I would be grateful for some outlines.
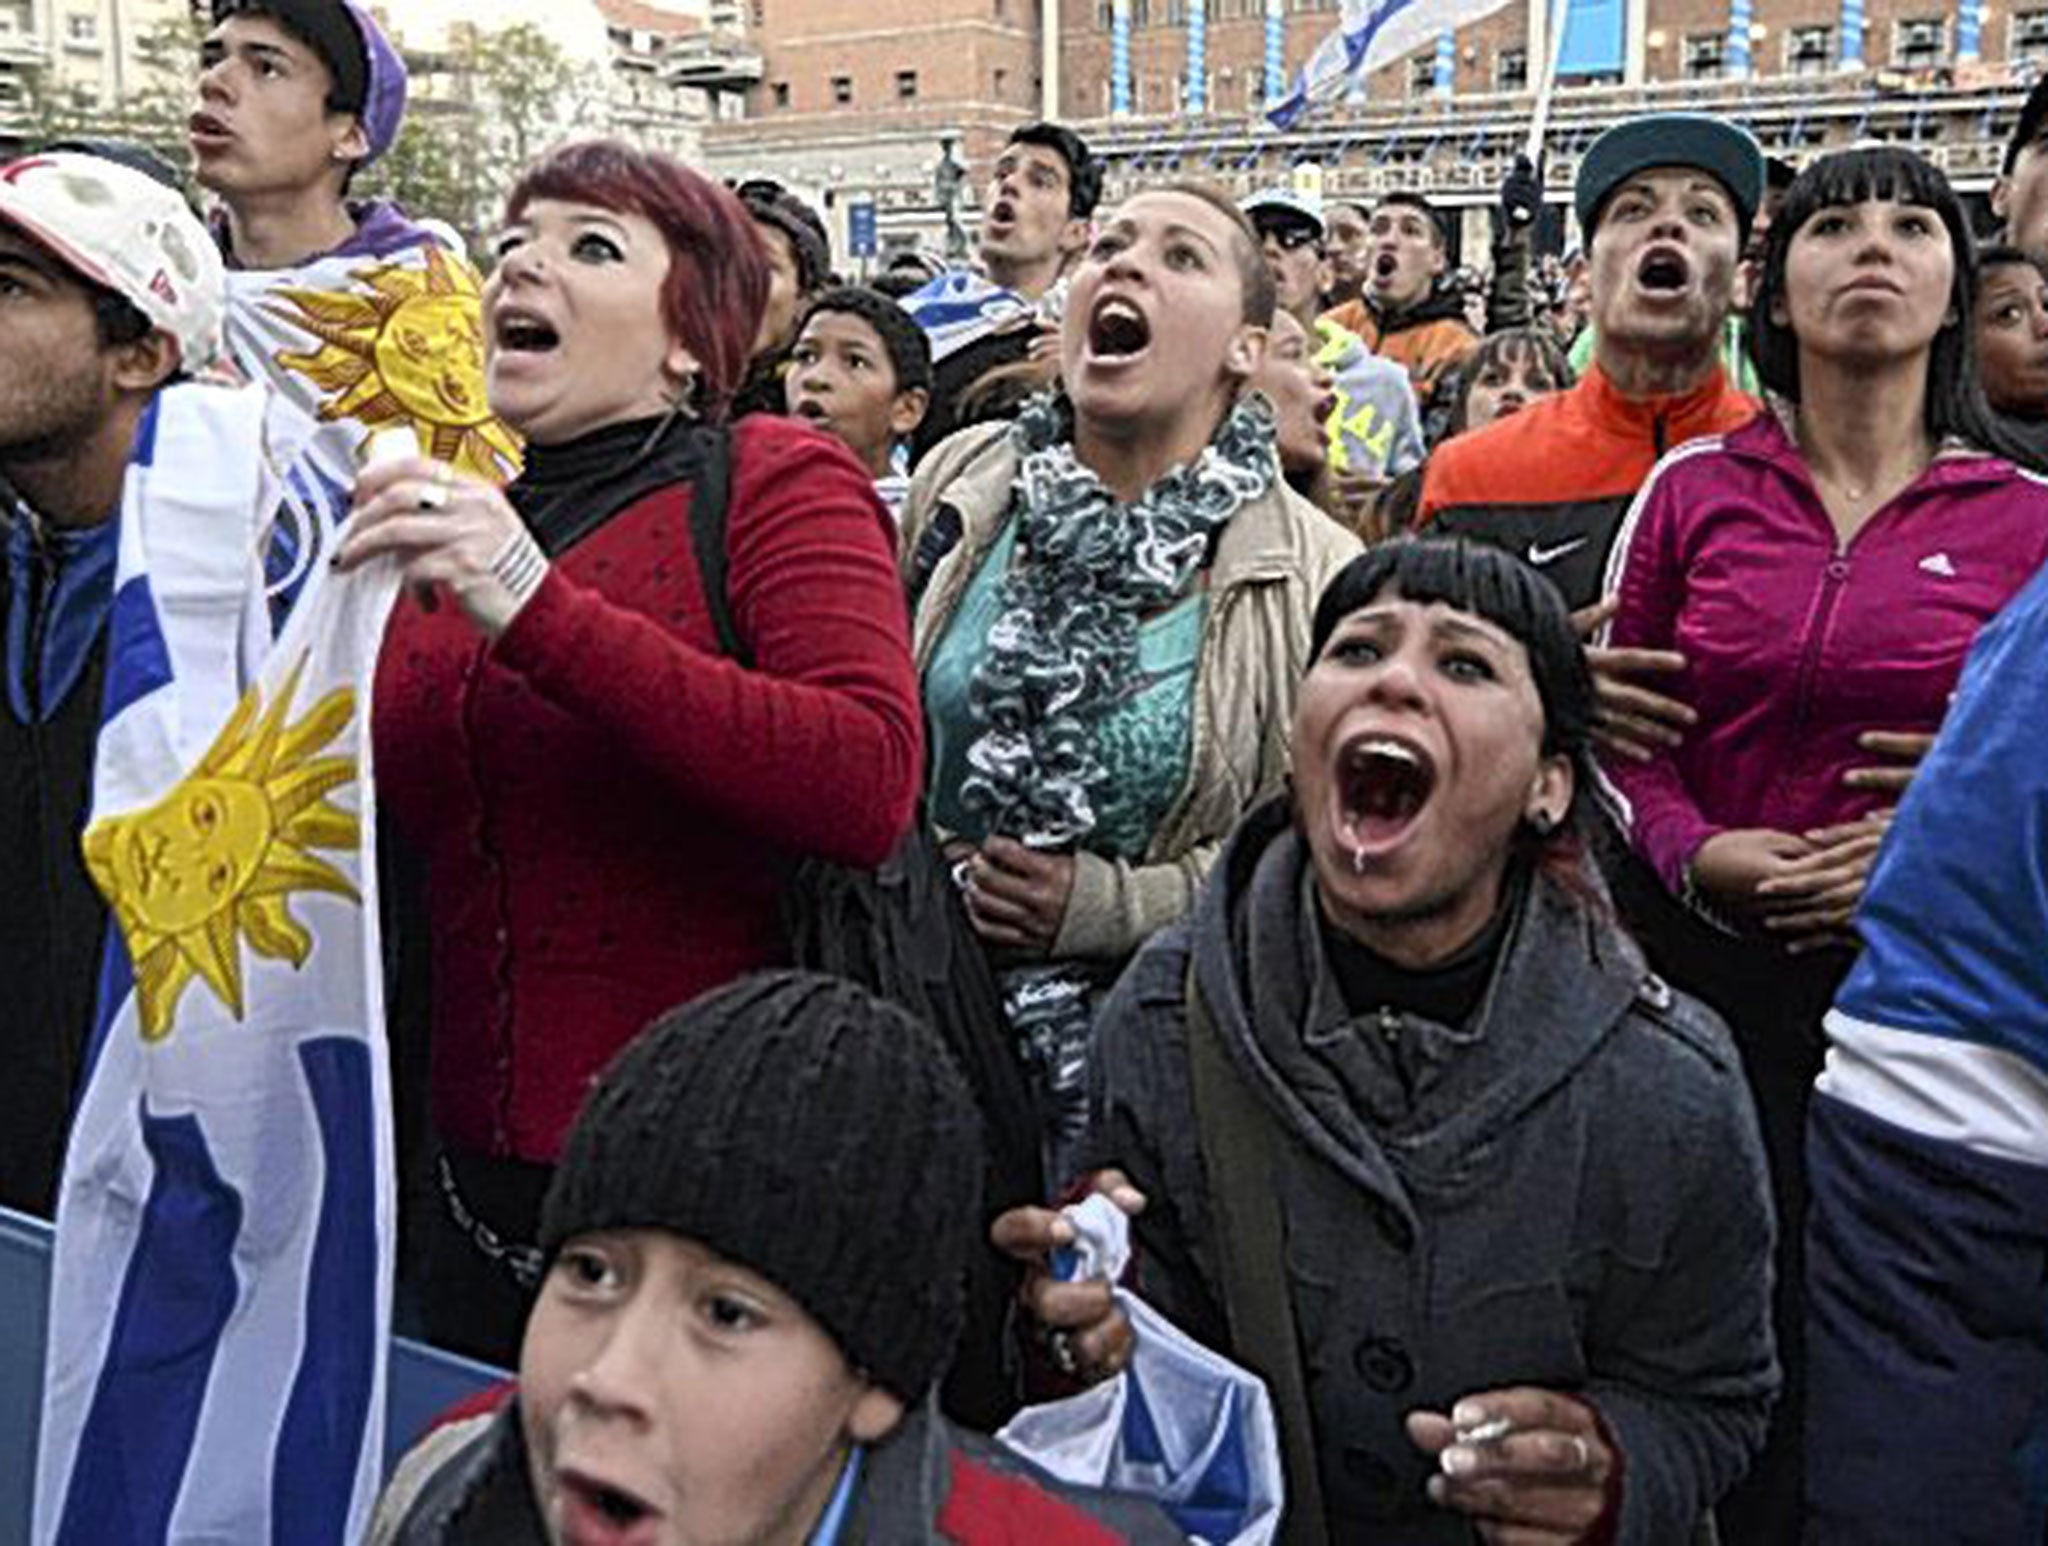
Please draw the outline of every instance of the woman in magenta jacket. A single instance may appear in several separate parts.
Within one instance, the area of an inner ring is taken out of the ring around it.
[[[347,563],[390,550],[438,607],[402,601],[387,636],[375,688],[375,753],[385,813],[425,864],[434,1196],[415,1212],[430,1333],[450,1345],[503,1360],[513,1352],[532,1280],[537,1205],[588,1084],[640,1027],[667,1008],[786,956],[779,896],[800,858],[876,865],[909,827],[923,764],[921,715],[890,523],[866,473],[836,441],[777,416],[724,425],[767,292],[766,262],[750,221],[729,192],[662,155],[600,141],[557,150],[525,172],[511,193],[483,311],[490,406],[528,440],[526,470],[504,493],[423,459],[365,473]],[[723,654],[692,548],[689,513],[715,455],[729,468],[726,595],[749,662]]]
[[[1753,353],[1778,409],[1727,435],[1694,442],[1666,457],[1640,495],[1617,543],[1608,584],[1617,608],[1606,643],[1682,657],[1676,692],[1696,717],[1676,743],[1605,758],[1604,771],[1632,848],[1662,886],[1664,904],[1619,886],[1623,904],[1664,972],[1723,1012],[1740,1044],[1765,1131],[1780,1218],[1779,1336],[1788,1379],[1770,1453],[1734,1506],[1734,1539],[1796,1539],[1801,1352],[1798,1340],[1805,1105],[1822,1057],[1820,1019],[1854,952],[1851,918],[1891,811],[1941,718],[1975,633],[2048,557],[2048,486],[1981,449],[1997,442],[1975,380],[1971,332],[1975,264],[1963,212],[1941,173],[1913,153],[1885,148],[1828,155],[1797,178],[1773,224],[1749,321]]]

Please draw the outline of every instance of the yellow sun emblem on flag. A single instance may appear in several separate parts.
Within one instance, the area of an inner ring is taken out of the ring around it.
[[[309,353],[280,353],[278,360],[330,395],[318,411],[322,421],[354,419],[370,431],[401,425],[411,427],[426,455],[500,484],[518,471],[520,439],[489,410],[484,379],[480,283],[469,264],[429,245],[423,266],[396,263],[355,271],[367,290],[280,289],[264,309],[321,340],[321,347]]]
[[[194,976],[202,978],[239,1021],[244,1015],[241,940],[264,956],[302,967],[313,949],[312,934],[287,910],[292,891],[327,892],[360,903],[360,893],[346,877],[310,849],[352,849],[361,841],[358,817],[327,802],[328,796],[357,778],[353,757],[317,754],[349,726],[355,695],[347,688],[334,689],[293,725],[286,722],[305,661],[300,659],[265,712],[258,686],[246,694],[204,758],[165,798],[149,808],[96,821],[82,840],[88,872],[108,901],[130,950],[144,1040],[156,1042],[168,1036],[179,999]]]

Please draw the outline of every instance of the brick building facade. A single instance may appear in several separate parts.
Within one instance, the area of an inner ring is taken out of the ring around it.
[[[1452,208],[1487,205],[1525,134],[1533,103],[1528,87],[1550,53],[1548,0],[1513,0],[1487,17],[1377,68],[1284,133],[1269,127],[1262,111],[1339,21],[1339,0],[736,0],[764,65],[742,120],[706,130],[705,158],[725,175],[777,175],[824,206],[843,244],[850,206],[874,204],[883,247],[911,239],[937,246],[944,224],[932,192],[943,140],[968,170],[961,220],[969,231],[988,166],[1010,127],[1050,110],[1081,129],[1108,159],[1111,195],[1165,175],[1201,175],[1241,191],[1285,178],[1319,183],[1326,193],[1369,197],[1399,186],[1426,190]],[[2048,59],[2048,0],[1572,0],[1566,57],[1547,142],[1552,202],[1566,204],[1578,153],[1605,124],[1646,109],[1686,108],[1735,118],[1788,158],[1870,137],[1914,144],[1945,166],[1960,187],[1981,193],[1995,174],[1999,146],[2033,77]],[[1589,53],[1581,48],[1580,10],[1606,31]],[[1481,225],[1466,221],[1468,249]]]
[[[1039,116],[1042,86],[1039,0],[747,0],[748,40],[763,56],[763,78],[748,94],[745,121],[708,130],[703,151],[711,169],[728,177],[777,176],[820,206],[845,251],[850,206],[873,203],[885,241],[942,243],[944,222],[933,197],[944,143],[969,175],[963,190],[969,201],[1011,127]]]

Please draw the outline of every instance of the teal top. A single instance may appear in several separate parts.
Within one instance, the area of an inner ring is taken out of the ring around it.
[[[1190,760],[1194,685],[1207,596],[1199,589],[1139,625],[1139,668],[1132,690],[1092,729],[1093,750],[1114,775],[1105,788],[1089,850],[1111,857],[1138,862],[1186,782]],[[987,835],[979,819],[961,805],[961,791],[968,774],[966,751],[982,731],[969,706],[969,689],[1000,608],[1001,580],[1010,567],[1016,546],[1016,521],[1010,520],[992,544],[927,665],[924,688],[932,757],[932,813],[937,825],[976,842]]]

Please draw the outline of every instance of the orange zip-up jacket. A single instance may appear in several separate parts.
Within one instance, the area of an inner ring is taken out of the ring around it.
[[[1692,391],[1641,399],[1622,395],[1595,363],[1575,386],[1440,446],[1427,462],[1416,526],[1471,537],[1510,550],[1552,579],[1575,610],[1600,599],[1611,548],[1627,509],[1662,454],[1689,439],[1732,431],[1756,416],[1758,401],[1730,386],[1721,369]]]

